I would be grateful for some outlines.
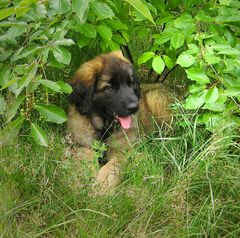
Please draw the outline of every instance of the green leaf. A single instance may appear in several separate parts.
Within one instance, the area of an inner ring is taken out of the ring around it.
[[[110,7],[110,6],[105,3],[101,2],[98,2],[96,1],[92,3],[91,8],[93,12],[97,15],[100,20],[114,17],[114,13]]]
[[[112,32],[110,28],[104,25],[98,25],[97,27],[97,31],[102,38],[109,41],[110,39],[111,41],[112,36]]]
[[[177,49],[181,47],[184,43],[184,35],[182,33],[178,32],[179,33],[173,33],[171,37],[171,44],[173,48]]]
[[[77,24],[76,26],[71,27],[74,31],[82,33],[84,35],[89,38],[95,38],[96,36],[96,26],[88,23],[86,23],[81,25]]]
[[[201,91],[204,91],[206,89],[206,85],[204,84],[194,84],[189,87],[189,92],[193,94],[194,93]]]
[[[71,86],[67,83],[65,83],[62,81],[57,81],[57,83],[60,87],[62,92],[69,94],[73,91]]]
[[[217,54],[232,55],[240,55],[240,50],[239,50],[235,48],[230,48],[228,49],[224,49],[219,51]]]
[[[173,32],[164,32],[158,35],[154,35],[155,41],[154,39],[155,44],[156,44],[160,45],[165,43],[169,41],[171,39],[172,33]]]
[[[48,145],[48,141],[46,133],[45,133],[39,125],[35,123],[31,123],[31,136],[35,141],[38,144],[42,146],[43,146],[47,147]]]
[[[44,85],[49,88],[56,92],[60,92],[61,88],[56,82],[45,79],[43,80],[39,80],[38,82],[42,84],[43,85]]]
[[[58,46],[54,47],[52,52],[57,62],[62,63],[66,65],[68,65],[70,63],[71,59],[71,53],[65,48],[61,46]]]
[[[139,65],[142,64],[146,62],[155,56],[155,53],[151,52],[144,52],[146,53],[142,54],[143,55],[139,57],[138,62]]]
[[[186,98],[185,103],[185,108],[188,109],[197,109],[201,107],[205,102],[205,98],[207,91],[205,90],[203,91],[201,91],[190,95]]]
[[[126,45],[126,41],[125,40],[122,36],[118,34],[114,34],[112,37],[112,40],[121,45]]]
[[[20,106],[25,98],[25,96],[19,96],[18,98],[9,105],[6,113],[6,123],[9,123],[16,114]]]
[[[186,52],[181,53],[177,59],[176,63],[180,65],[182,67],[188,67],[194,64],[196,60],[196,57],[192,56],[191,53],[188,52],[188,51],[184,51]]]
[[[53,8],[57,13],[62,14],[66,13],[67,12],[71,9],[71,5],[70,0],[49,0],[49,1],[51,8]]]
[[[8,17],[13,14],[15,13],[15,8],[13,7],[8,7],[10,8],[2,9],[0,12],[0,20],[1,20]]]
[[[206,103],[203,107],[203,109],[206,109],[217,112],[222,112],[226,109],[226,105],[223,103],[219,103],[215,102],[217,103]]]
[[[80,35],[77,43],[80,49],[81,48],[82,48],[86,46],[87,44],[88,46],[88,44],[90,40],[91,39],[83,35]]]
[[[161,74],[163,71],[165,67],[165,63],[164,62],[160,56],[156,56],[153,60],[152,62],[152,66],[155,72],[158,72],[156,73]]]
[[[27,32],[28,29],[29,28],[24,25],[15,25],[11,27],[10,27],[5,34],[0,35],[0,41],[12,40],[17,37],[22,35],[23,33]]]
[[[240,87],[231,87],[227,88],[224,92],[225,95],[231,97],[232,96],[236,97],[234,96],[240,96]]]
[[[168,68],[169,69],[171,70],[173,68],[174,64],[172,60],[169,56],[165,55],[163,55],[163,58],[165,62],[165,64]]]
[[[77,15],[81,23],[83,20],[83,18],[85,14],[86,13],[89,6],[90,0],[72,0],[72,7],[73,13],[74,11]]]
[[[118,19],[107,19],[106,21],[109,26],[113,29],[118,30],[124,30],[128,29],[127,25],[123,23]]]
[[[191,68],[187,70],[185,70],[187,74],[187,77],[192,80],[197,82],[199,84],[205,84],[210,82],[210,80],[206,74],[201,70],[197,68]]]
[[[126,1],[131,5],[138,11],[146,18],[154,24],[155,24],[151,14],[147,6],[140,0],[124,0]]]
[[[76,43],[71,39],[63,39],[61,40],[57,40],[53,43],[56,45],[70,46]]]
[[[42,47],[38,46],[34,46],[36,47],[31,47],[27,48],[22,52],[18,55],[14,55],[11,59],[11,62],[14,62],[20,59],[22,59],[30,56],[30,55],[32,56],[37,53],[41,48],[42,50]]]
[[[205,55],[204,53],[204,58],[207,63],[210,64],[215,64],[220,62],[221,58],[213,55],[214,54],[207,53]]]
[[[36,104],[34,107],[44,116],[45,116],[48,121],[60,124],[67,121],[67,117],[63,109],[58,107],[58,106],[51,104],[48,105],[44,104]]]
[[[174,23],[175,27],[179,28],[180,29],[184,29],[182,30],[188,29],[194,26],[194,22],[191,15],[189,14],[183,14],[183,15],[175,19]]]
[[[207,103],[215,103],[217,100],[219,96],[219,92],[217,87],[215,86],[213,87],[212,87],[209,89],[208,89],[205,100]]]

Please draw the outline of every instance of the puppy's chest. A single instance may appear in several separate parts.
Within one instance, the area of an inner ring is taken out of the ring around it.
[[[120,125],[119,125],[118,121],[113,118],[111,119],[104,119],[101,117],[97,115],[92,115],[91,118],[91,122],[96,131],[98,139],[102,140],[106,140],[111,134],[119,130],[120,129]]]

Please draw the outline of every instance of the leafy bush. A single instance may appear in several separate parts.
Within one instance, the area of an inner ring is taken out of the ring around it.
[[[0,134],[1,144],[7,143],[20,128],[23,123],[32,130],[30,134],[37,143],[44,146],[48,145],[47,135],[42,128],[45,122],[62,123],[67,120],[65,112],[59,105],[56,95],[71,92],[71,87],[63,80],[52,78],[51,73],[55,68],[62,72],[67,71],[75,51],[83,48],[94,49],[98,52],[104,52],[121,48],[126,48],[131,59],[128,46],[134,47],[132,42],[133,33],[136,41],[147,37],[146,52],[138,60],[138,64],[145,64],[159,75],[176,69],[178,65],[184,69],[188,78],[193,82],[189,89],[189,95],[186,99],[185,105],[186,109],[201,109],[198,123],[204,123],[209,130],[214,130],[225,124],[239,125],[240,78],[239,61],[240,49],[239,38],[240,4],[238,0],[202,1],[184,1],[173,0],[169,1],[153,0],[149,1],[137,0],[128,0],[124,1],[112,0],[101,1],[93,0],[51,0],[47,1],[29,0],[16,0],[10,3],[6,0],[0,2],[0,49],[2,53],[0,57],[0,111],[3,128]],[[58,106],[53,103],[57,102]]]

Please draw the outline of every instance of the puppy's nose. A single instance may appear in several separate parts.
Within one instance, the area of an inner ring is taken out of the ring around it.
[[[126,109],[130,110],[131,111],[136,111],[138,108],[138,102],[133,102],[129,103],[126,107]]]

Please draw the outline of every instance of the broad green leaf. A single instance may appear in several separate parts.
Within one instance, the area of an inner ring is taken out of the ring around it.
[[[217,54],[232,55],[240,55],[240,50],[239,50],[235,48],[230,48],[228,49],[224,49],[219,51]]]
[[[206,103],[203,107],[203,109],[207,109],[215,112],[222,112],[226,109],[226,105],[223,103],[219,103],[215,102],[217,103]]]
[[[215,86],[213,87],[212,87],[209,89],[208,89],[205,100],[207,104],[208,103],[215,103],[217,100],[219,96],[219,92],[217,87]]]
[[[173,68],[174,64],[172,60],[169,56],[165,55],[163,55],[163,57],[165,64],[167,67],[167,68],[171,70]]]
[[[56,82],[60,87],[62,92],[69,94],[72,92],[72,87],[67,83],[62,82],[64,81],[58,81]]]
[[[53,48],[52,52],[57,62],[62,63],[66,65],[68,65],[70,63],[71,59],[71,53],[65,48],[61,46],[57,46]]]
[[[207,54],[204,54],[204,58],[207,63],[210,64],[215,64],[220,62],[221,60],[221,58],[213,55],[209,53],[205,53]]]
[[[155,53],[151,52],[146,52],[140,56],[138,60],[138,63],[139,65],[145,63],[146,62],[155,56]]]
[[[204,91],[206,89],[206,85],[204,84],[194,84],[189,87],[189,92],[193,94],[194,93],[201,91]]]
[[[201,70],[197,68],[191,68],[186,70],[185,70],[187,74],[187,77],[192,80],[197,82],[199,84],[205,84],[210,82],[210,80],[206,74]]]
[[[188,46],[189,50],[186,52],[189,52],[195,55],[199,53],[200,52],[200,48],[195,44],[191,43],[192,44],[188,44]]]
[[[95,38],[96,36],[96,26],[88,23],[86,23],[81,25],[77,24],[76,26],[72,27],[72,28],[74,31],[82,33],[84,35],[89,38]]]
[[[171,39],[172,33],[170,32],[162,32],[162,33],[158,35],[154,35],[155,41],[154,39],[155,44],[159,44],[159,45],[163,44],[167,42]]]
[[[36,47],[31,47],[27,48],[22,52],[18,55],[14,55],[11,59],[11,62],[18,61],[16,60],[22,59],[27,57],[32,56],[38,52],[38,51],[42,49],[42,47],[38,46],[34,46]]]
[[[63,39],[61,40],[57,40],[53,43],[56,45],[70,46],[76,43],[71,39]]]
[[[72,7],[73,13],[74,11],[77,15],[81,23],[82,21],[84,16],[89,6],[90,0],[72,0]]]
[[[106,40],[111,40],[112,36],[112,32],[110,28],[104,25],[101,25],[97,26],[97,31],[102,38]]]
[[[15,25],[11,27],[10,27],[5,34],[0,35],[0,41],[13,40],[13,39],[18,37],[22,35],[23,33],[27,32],[28,29],[29,28],[24,25]]]
[[[127,25],[123,23],[118,19],[107,19],[106,21],[109,26],[113,29],[118,30],[122,30],[126,29],[124,30],[128,29]]]
[[[92,3],[91,6],[92,11],[98,16],[98,18],[102,20],[103,19],[110,18],[114,17],[114,13],[110,7],[110,6],[105,3],[101,2],[98,2],[96,1]]]
[[[9,123],[16,114],[25,97],[26,96],[18,96],[16,100],[11,103],[8,107],[7,111],[6,112],[6,123]]]
[[[14,78],[4,84],[1,89],[2,90],[7,88],[11,86],[15,83],[17,82],[17,78]]]
[[[126,45],[126,41],[125,40],[122,36],[118,34],[114,34],[112,37],[112,40],[119,44],[120,45]]]
[[[184,35],[182,33],[178,32],[179,33],[173,33],[171,37],[171,44],[173,48],[177,49],[181,47],[184,43]]]
[[[156,73],[161,74],[163,71],[165,67],[165,63],[164,62],[160,56],[156,56],[153,60],[152,62],[152,66],[155,72],[158,72]]]
[[[231,46],[228,44],[213,44],[209,47],[212,49],[216,51],[219,51],[227,49],[231,49]]]
[[[16,18],[18,18],[22,16],[26,13],[31,9],[29,6],[18,6],[20,7],[16,7],[15,10],[16,14]]]
[[[15,13],[15,8],[13,7],[8,7],[10,8],[2,9],[0,12],[0,20],[1,20],[10,16]]]
[[[175,27],[179,28],[180,29],[184,29],[182,30],[188,29],[194,26],[194,22],[191,15],[189,14],[183,14],[183,15],[175,19],[174,23]]]
[[[48,141],[47,136],[45,132],[43,130],[39,125],[35,123],[31,123],[31,136],[35,141],[38,144],[42,146],[43,146],[47,147],[48,145]]]
[[[194,64],[196,60],[196,57],[192,56],[190,52],[186,51],[182,53],[181,53],[177,59],[176,63],[180,65],[182,67],[188,67]]]
[[[89,38],[84,35],[80,35],[77,43],[80,49],[81,48],[82,48],[86,46],[86,44],[87,46],[90,41],[90,38]]]
[[[146,18],[150,21],[155,24],[151,14],[147,6],[140,0],[124,0],[126,1],[131,5],[138,11]]]
[[[56,82],[45,79],[43,80],[39,80],[38,82],[43,85],[44,85],[49,88],[56,92],[60,92],[61,88]]]
[[[34,108],[35,107],[43,116],[45,116],[48,121],[60,124],[65,122],[67,121],[67,117],[63,109],[58,107],[58,106],[51,104],[48,105],[44,104],[35,104]]]
[[[71,5],[70,0],[49,0],[49,1],[51,8],[53,8],[57,13],[62,14],[66,13],[67,12],[71,9]]]
[[[111,51],[113,51],[120,50],[120,48],[119,44],[114,41],[110,40],[111,41],[107,41],[107,45]]]
[[[203,90],[205,91],[201,91],[190,95],[186,98],[185,103],[185,108],[188,109],[197,109],[201,107],[205,102],[205,98],[207,91],[208,90]]]
[[[240,96],[240,87],[230,87],[228,88],[224,91],[224,93],[225,95],[231,97],[233,96],[234,97]]]

